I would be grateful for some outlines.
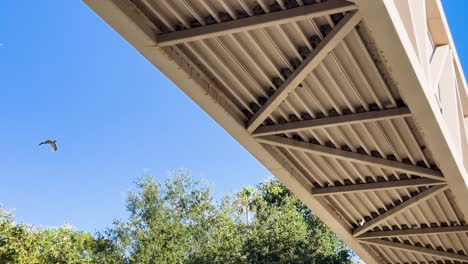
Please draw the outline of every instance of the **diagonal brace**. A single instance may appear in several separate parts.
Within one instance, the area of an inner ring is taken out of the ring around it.
[[[361,235],[356,239],[365,239],[386,238],[392,237],[409,236],[425,235],[432,234],[438,234],[461,233],[468,233],[468,225],[463,225],[461,226],[440,227],[420,228],[406,229],[396,230],[378,231],[368,232]]]
[[[436,257],[464,262],[468,262],[468,255],[462,255],[454,253],[427,248],[418,246],[404,244],[385,240],[377,239],[372,239],[370,240],[363,240],[359,241],[366,244],[373,245],[400,250],[410,252],[422,254],[431,256]]]
[[[346,14],[344,18],[333,29],[306,58],[299,66],[285,81],[266,102],[254,115],[249,121],[247,125],[247,130],[250,134],[259,126],[263,123],[266,118],[283,102],[290,93],[294,91],[294,90],[325,58],[355,27],[361,20],[361,15],[357,12],[353,11],[353,12]]]
[[[244,18],[193,28],[173,32],[162,34],[158,36],[158,45],[162,47],[211,38],[262,28],[304,20],[310,18],[320,17],[336,13],[340,13],[357,9],[357,7],[354,3],[338,0],[329,0],[329,1],[280,11]]]
[[[349,161],[365,165],[372,166],[410,174],[442,181],[444,180],[443,175],[440,171],[432,169],[404,163],[371,156],[343,150],[320,145],[314,144],[277,136],[265,136],[263,137],[258,137],[257,141],[267,144],[291,149],[308,153]]]
[[[363,234],[369,230],[377,226],[390,218],[395,216],[396,214],[400,213],[409,208],[417,205],[427,200],[448,189],[448,185],[442,185],[438,186],[432,187],[420,193],[406,201],[396,206],[374,218],[367,222],[363,225],[353,230],[353,236],[357,237]]]

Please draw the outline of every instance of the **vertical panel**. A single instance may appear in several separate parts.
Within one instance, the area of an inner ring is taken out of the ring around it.
[[[426,7],[426,0],[394,0],[394,2],[412,45],[419,59],[422,69],[425,74],[426,80],[425,88],[430,90],[430,71],[429,66],[430,60],[434,46],[432,40],[432,36],[429,35]]]
[[[401,19],[407,32],[413,47],[416,53],[417,53],[417,47],[415,35],[415,30],[414,30],[410,8],[408,0],[394,0],[396,6]]]
[[[409,7],[413,26],[418,57],[426,77],[426,85],[430,83],[428,78],[429,74],[429,61],[430,57],[428,53],[427,46],[427,38],[428,31],[426,9],[426,0],[409,0]],[[425,88],[428,89],[427,85]]]
[[[442,113],[446,124],[449,130],[451,138],[449,139],[454,145],[457,152],[458,150],[458,155],[462,155],[460,147],[460,138],[459,115],[457,99],[456,83],[454,67],[452,54],[450,52],[449,58],[442,74],[439,85],[440,93],[440,99],[442,106]]]

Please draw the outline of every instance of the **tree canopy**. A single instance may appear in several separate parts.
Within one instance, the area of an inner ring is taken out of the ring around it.
[[[15,223],[13,215],[0,207],[0,263],[185,263],[189,264],[208,263],[326,263],[352,263],[350,250],[306,207],[276,179],[268,179],[255,187],[246,187],[240,192],[225,196],[221,201],[215,200],[208,185],[193,177],[188,171],[179,170],[172,173],[164,182],[155,182],[150,175],[137,179],[135,191],[128,193],[126,207],[129,214],[128,219],[115,221],[111,227],[94,235],[75,230],[69,226],[57,228],[41,229],[28,225]]]
[[[96,262],[99,260],[104,260],[108,258],[104,256],[106,249],[111,246],[112,242],[101,238],[95,237],[88,233],[74,230],[71,226],[65,225],[59,228],[49,229],[38,229],[30,225],[20,224],[15,223],[12,213],[0,208],[0,264],[13,263],[26,263],[30,264],[43,263],[108,263],[106,262]]]

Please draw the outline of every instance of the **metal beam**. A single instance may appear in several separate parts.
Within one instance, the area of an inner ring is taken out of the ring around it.
[[[247,125],[247,132],[252,133],[286,98],[325,58],[355,27],[361,20],[360,14],[357,11],[346,14],[345,16],[308,56],[292,74],[285,81],[266,102],[254,115],[249,121]]]
[[[443,73],[446,68],[446,65],[448,61],[450,52],[450,48],[449,45],[443,45],[445,46],[440,46],[435,48],[434,54],[432,57],[430,65],[431,80],[430,84],[431,90],[431,94],[435,93]]]
[[[385,240],[377,239],[372,239],[370,240],[361,240],[361,243],[386,247],[404,251],[416,253],[433,256],[435,257],[465,262],[468,262],[468,255],[461,255],[454,253],[432,249],[416,246],[399,243]]]
[[[376,191],[390,189],[398,189],[403,188],[424,186],[433,185],[442,185],[447,183],[431,179],[423,178],[416,179],[393,181],[383,182],[367,183],[339,186],[330,187],[316,188],[312,189],[312,196],[319,196],[339,194],[343,194],[357,192],[361,192]]]
[[[430,56],[427,43],[428,26],[428,22],[426,10],[426,0],[412,0],[408,1],[410,16],[411,21],[413,26],[413,32],[409,33],[414,35],[415,43],[416,44],[415,49],[419,57],[420,65],[426,76],[427,80],[429,80],[430,76],[428,60],[429,60]]]
[[[361,235],[356,239],[367,239],[384,238],[404,236],[412,236],[432,234],[436,234],[459,233],[468,233],[468,225],[463,226],[443,227],[409,229],[399,230],[377,231],[365,233]]]
[[[193,64],[171,47],[164,50],[148,40],[148,33],[154,32],[141,11],[133,5],[130,0],[84,0],[90,7],[138,50],[146,58],[207,113],[254,156],[293,193],[325,223],[355,252],[368,264],[378,264],[382,262],[375,252],[371,252],[366,247],[353,237],[345,221],[334,212],[330,211],[327,203],[310,195],[310,188],[306,188],[298,178],[299,173],[287,160],[271,147],[259,143],[246,131],[243,117],[236,110],[235,106],[221,91],[216,85],[209,81],[209,76],[204,77],[203,72],[199,72]]]
[[[261,136],[278,134],[302,131],[312,129],[326,128],[336,126],[358,124],[356,123],[373,122],[383,120],[408,117],[412,115],[408,107],[401,107],[398,108],[376,111],[329,117],[317,119],[292,122],[281,124],[262,126],[258,128],[253,132],[253,136]]]
[[[339,13],[357,9],[357,7],[354,3],[338,0],[331,0],[329,1],[280,11],[276,12],[228,21],[219,23],[162,34],[158,36],[158,45],[162,47],[188,42],[218,37],[224,35],[231,34],[282,24],[290,23],[311,18],[320,17],[336,13]]]
[[[276,136],[265,136],[263,137],[258,137],[257,140],[262,143],[291,149],[300,151],[349,161],[370,166],[375,166],[396,171],[403,172],[409,174],[443,181],[444,179],[442,174],[440,171],[418,166],[371,156],[329,147],[316,144],[312,144],[287,138]]]
[[[404,210],[417,205],[424,201],[425,201],[444,191],[448,189],[448,185],[442,185],[440,186],[435,186],[428,189],[420,193],[406,201],[396,206],[374,218],[367,222],[363,225],[353,230],[353,236],[357,237],[363,234],[369,230],[377,226],[388,219],[388,218],[393,217],[397,214],[402,212]]]
[[[444,119],[435,98],[430,93],[430,88],[424,80],[426,76],[418,64],[422,63],[419,61],[408,37],[407,31],[403,30],[405,27],[400,18],[401,14],[397,8],[398,2],[406,1],[388,1],[354,0],[365,19],[366,26],[372,36],[374,46],[385,59],[385,66],[392,71],[392,78],[406,104],[410,106],[413,119],[420,131],[424,131],[421,135],[427,148],[432,153],[433,159],[437,161],[439,168],[447,175],[451,176],[446,178],[453,195],[454,203],[464,205],[468,199],[468,194],[466,180],[467,174],[462,155],[456,151],[452,142],[450,132],[444,124]],[[468,217],[468,206],[458,206],[463,214]],[[439,28],[443,32],[449,32],[447,25],[444,21],[445,26]],[[455,46],[451,38],[449,42],[450,46]],[[442,9],[440,14],[445,21]],[[441,7],[440,1],[436,1],[439,7]],[[457,64],[459,66],[458,58],[456,58]]]

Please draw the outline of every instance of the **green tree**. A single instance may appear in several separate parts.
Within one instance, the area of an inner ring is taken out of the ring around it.
[[[247,240],[244,246],[247,258],[250,263],[310,263],[311,261],[308,251],[308,241],[307,223],[303,221],[303,216],[296,210],[292,199],[288,199],[291,201],[284,201],[283,206],[277,206],[268,204],[263,201],[259,201],[260,205],[252,225],[252,232],[249,233]]]
[[[262,182],[258,187],[258,197],[256,201],[257,213],[254,220],[252,236],[248,239],[249,243],[246,248],[248,255],[252,258],[251,263],[351,263],[350,251],[340,239],[322,222],[298,199],[280,182],[275,179]]]
[[[198,250],[190,259],[189,263],[193,264],[212,263],[219,264],[223,263],[230,264],[238,264],[247,263],[244,254],[242,246],[244,242],[245,227],[241,222],[240,215],[233,205],[234,201],[231,197],[226,196],[221,202],[218,208],[214,211],[212,219],[210,221],[210,227],[202,233],[206,240],[200,244]]]
[[[190,211],[188,202],[183,199],[176,201],[175,196],[175,190],[168,190],[164,193],[159,183],[155,183],[151,177],[148,176],[136,182],[139,190],[137,193],[130,193],[127,202],[127,208],[130,214],[130,221],[120,228],[128,241],[130,246],[129,251],[130,255],[129,260],[132,263],[183,263],[187,260],[186,250],[190,245],[190,233],[187,225],[184,224],[185,213]],[[181,180],[177,179],[177,184],[183,184]]]
[[[245,214],[246,220],[246,224],[248,225],[250,221],[250,216],[254,211],[254,201],[256,197],[255,189],[252,187],[244,187],[240,193],[239,191],[236,195],[236,204],[239,208],[241,213]]]
[[[13,215],[0,208],[0,264],[15,263],[105,263],[113,264],[178,263],[191,264],[214,263],[240,264],[257,263],[351,263],[350,250],[303,204],[277,180],[267,180],[254,187],[243,188],[241,192],[226,196],[219,202],[214,201],[209,186],[194,178],[186,169],[172,172],[164,182],[155,182],[150,174],[137,180],[135,191],[129,193],[126,204],[129,215],[128,219],[117,221],[109,228],[94,235],[75,230],[70,226],[66,225],[59,228],[40,229],[33,226],[15,223]]]
[[[55,229],[44,229],[31,234],[36,236],[38,247],[40,253],[38,258],[40,263],[92,263],[94,238],[91,234],[79,231],[74,231],[70,225],[66,225]]]
[[[22,224],[16,224],[12,213],[0,208],[0,263],[38,263],[39,259],[38,258],[40,254],[38,245],[38,241],[35,235],[32,231],[33,227]]]
[[[93,236],[88,233],[76,231],[68,224],[58,228],[46,229],[37,229],[30,225],[20,224],[16,224],[12,213],[6,211],[0,207],[0,263],[4,264],[11,263],[17,264],[52,263],[93,263],[97,252],[96,241]]]
[[[191,176],[189,172],[184,170],[174,171],[166,180],[163,185],[155,182],[150,175],[136,181],[137,191],[129,194],[127,202],[127,206],[130,216],[128,222],[121,222],[109,231],[110,239],[121,246],[121,251],[129,252],[127,260],[130,263],[240,263],[242,257],[241,248],[242,239],[235,221],[236,217],[233,208],[224,200],[219,207],[213,201],[210,188]]]

